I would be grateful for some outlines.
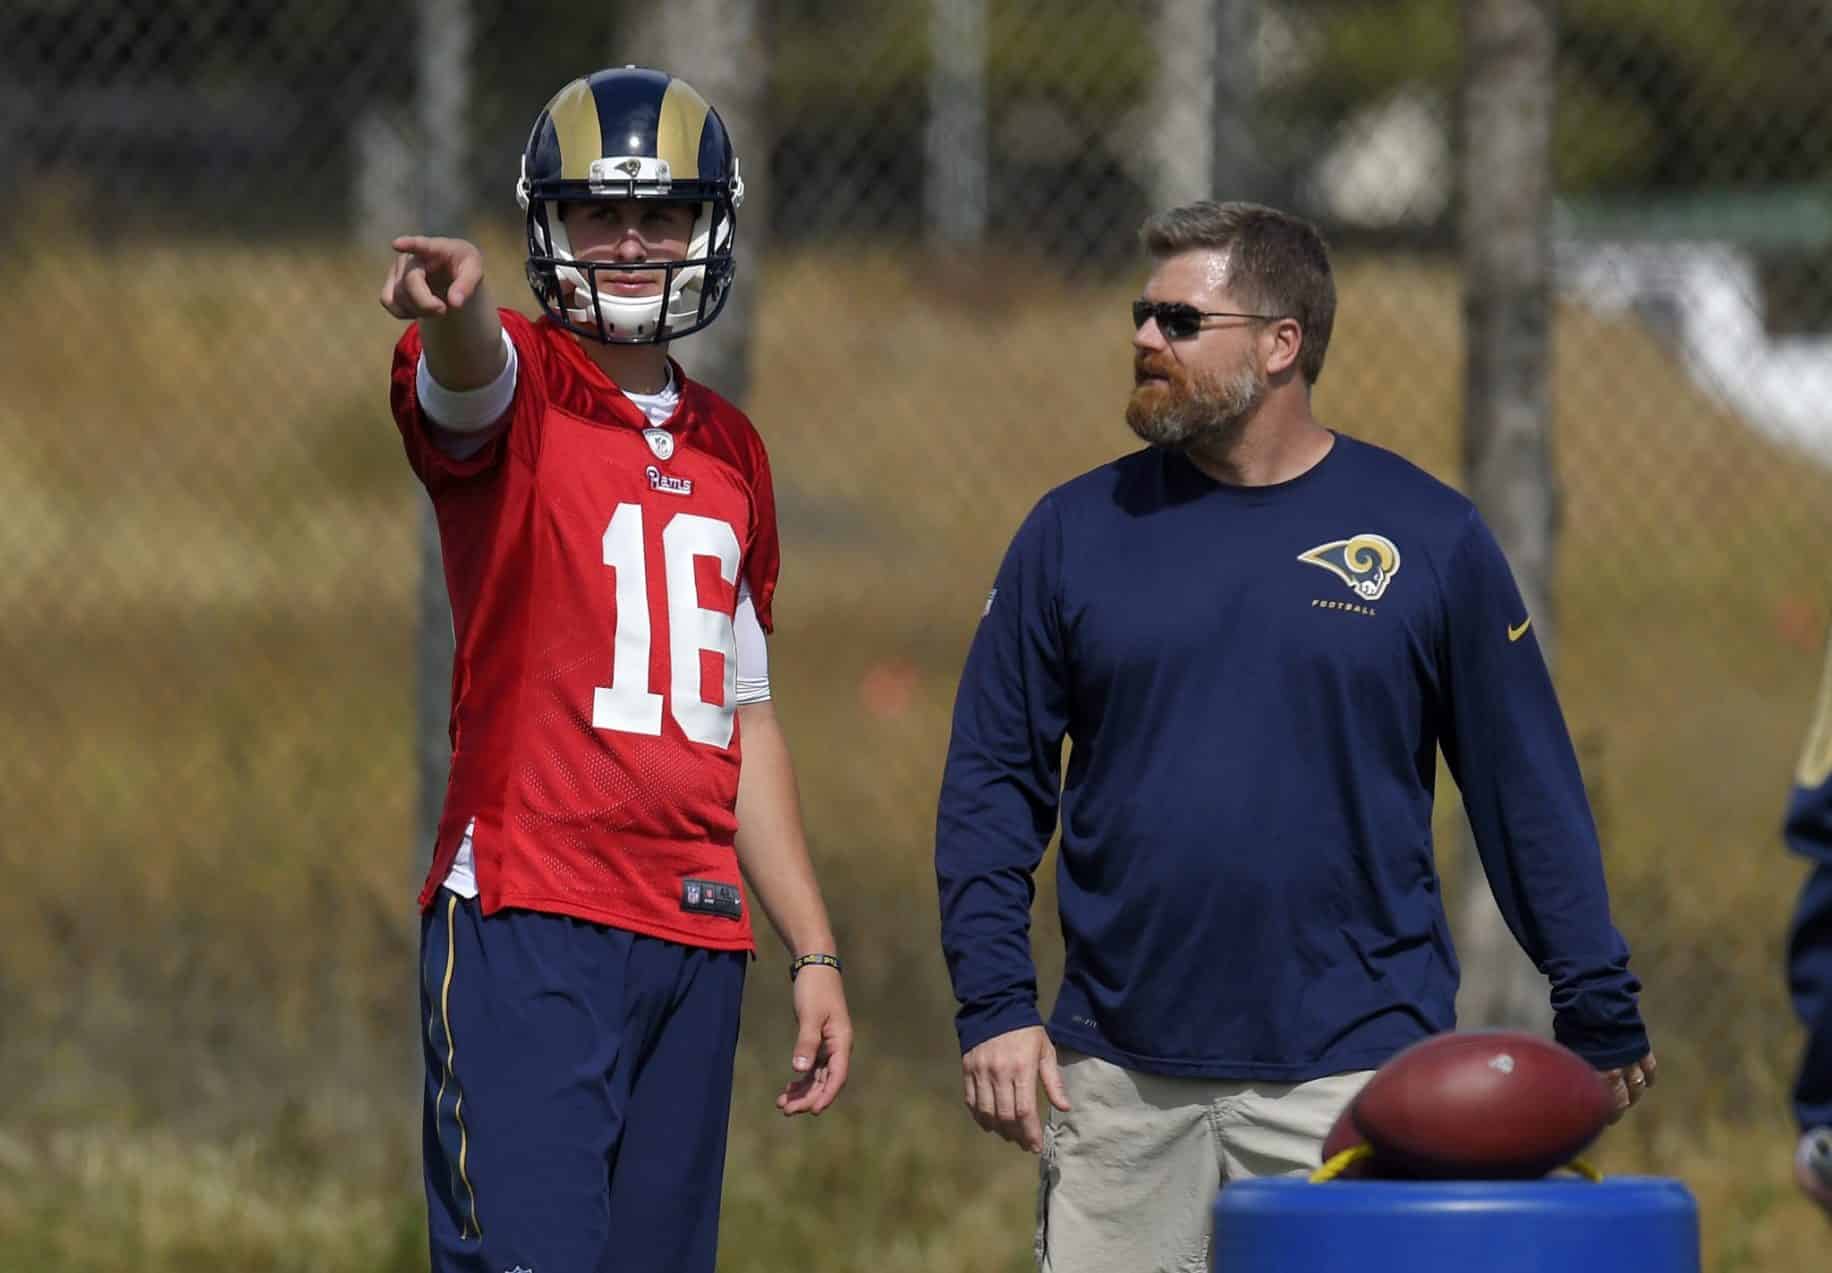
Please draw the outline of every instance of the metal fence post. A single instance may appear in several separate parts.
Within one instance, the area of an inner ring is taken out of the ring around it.
[[[419,46],[417,109],[423,156],[420,189],[420,232],[436,234],[462,234],[469,213],[465,161],[468,144],[472,18],[470,0],[418,0]],[[414,882],[416,886],[429,868],[450,760],[449,722],[453,627],[445,586],[437,525],[430,502],[423,500],[420,518],[420,571],[418,588],[416,734],[418,794],[414,832]]]
[[[1511,563],[1546,657],[1553,658],[1555,619],[1551,606],[1559,498],[1549,445],[1550,308],[1553,264],[1550,243],[1551,143],[1555,86],[1556,29],[1553,0],[1464,0],[1464,73],[1459,161],[1464,312],[1467,342],[1464,444],[1468,489]],[[1471,1024],[1545,1026],[1551,1021],[1546,983],[1524,956],[1506,928],[1484,878],[1465,819],[1461,911],[1465,979],[1458,1016]]]
[[[925,138],[927,178],[925,185],[928,237],[943,246],[976,245],[984,238],[989,216],[986,67],[987,53],[987,20],[985,0],[931,0],[931,62]]]

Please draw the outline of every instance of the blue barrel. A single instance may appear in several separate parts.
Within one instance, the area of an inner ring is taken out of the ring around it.
[[[1681,1182],[1664,1178],[1618,1177],[1596,1182],[1562,1176],[1523,1182],[1306,1181],[1300,1178],[1252,1179],[1225,1186],[1214,1205],[1213,1273],[1543,1273],[1698,1273],[1700,1265],[1697,1203]]]

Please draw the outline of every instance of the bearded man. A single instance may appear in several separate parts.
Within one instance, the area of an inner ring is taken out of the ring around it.
[[[1232,1179],[1313,1169],[1330,1126],[1373,1069],[1408,1044],[1453,1027],[1458,971],[1435,868],[1431,824],[1439,748],[1459,786],[1492,890],[1515,936],[1549,981],[1557,1037],[1606,1074],[1624,1111],[1656,1074],[1625,943],[1612,922],[1595,822],[1551,680],[1505,557],[1470,501],[1397,455],[1320,425],[1310,403],[1331,335],[1336,299],[1325,243],[1303,220],[1253,204],[1200,202],[1152,216],[1141,233],[1154,265],[1132,312],[1135,379],[1125,418],[1148,446],[1048,492],[1016,531],[961,675],[938,814],[936,852],[943,948],[957,999],[965,1103],[981,1127],[1042,1156],[1035,1250],[1041,1270],[1205,1270],[1214,1193]],[[1028,924],[1034,873],[1060,820],[1059,909],[1067,961],[1047,1028],[1039,1011]]]

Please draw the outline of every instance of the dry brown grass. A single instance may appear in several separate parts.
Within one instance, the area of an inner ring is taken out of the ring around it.
[[[395,326],[371,301],[380,260],[340,249],[166,246],[123,266],[48,247],[22,260],[0,318],[11,359],[0,405],[5,694],[0,852],[0,1073],[0,1267],[81,1268],[414,1268],[410,854],[414,491],[386,418],[382,379]],[[786,536],[775,683],[798,754],[811,831],[845,948],[862,1041],[855,1085],[837,1111],[812,1126],[782,1125],[767,1106],[787,1045],[779,959],[769,950],[753,978],[728,1177],[726,1268],[1024,1269],[1033,1179],[1026,1159],[981,1137],[961,1111],[927,851],[954,678],[990,575],[1014,525],[1043,489],[1130,446],[1117,412],[1128,363],[1122,307],[1135,283],[1066,283],[1041,266],[812,253],[775,259],[760,280],[753,414],[772,446]],[[1823,1260],[1824,1224],[1789,1192],[1784,1090],[1799,1044],[1783,995],[1778,946],[1799,870],[1782,855],[1775,826],[1816,673],[1832,522],[1823,473],[1759,439],[1688,383],[1641,331],[1570,311],[1561,315],[1557,444],[1568,509],[1560,585],[1560,682],[1600,800],[1619,917],[1635,948],[1665,1077],[1653,1105],[1608,1135],[1598,1157],[1607,1170],[1679,1175],[1701,1200],[1707,1269],[1794,1273]],[[1341,325],[1318,402],[1325,420],[1455,477],[1460,394],[1456,275],[1433,262],[1347,260]],[[117,321],[88,328],[63,321],[106,270]],[[510,236],[486,237],[503,294],[520,297]],[[1056,960],[1046,886],[1039,935],[1046,969]]]

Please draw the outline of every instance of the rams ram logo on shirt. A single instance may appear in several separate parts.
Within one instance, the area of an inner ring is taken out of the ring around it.
[[[1319,545],[1299,554],[1298,560],[1326,569],[1339,577],[1358,597],[1368,601],[1380,599],[1400,566],[1400,552],[1390,540],[1378,534],[1360,533],[1348,538]]]

